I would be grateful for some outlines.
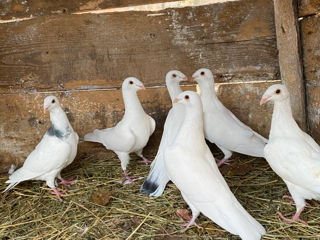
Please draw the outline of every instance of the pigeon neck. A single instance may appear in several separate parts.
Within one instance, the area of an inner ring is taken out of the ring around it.
[[[281,101],[275,101],[274,104],[274,108],[273,112],[272,119],[270,134],[269,138],[286,136],[295,135],[295,132],[296,133],[301,131],[299,127],[293,118],[290,103],[290,98],[288,98]]]
[[[203,126],[203,117],[202,106],[201,106],[197,108],[195,108],[185,107],[185,118],[182,124],[179,132],[175,140],[176,143],[178,144],[182,142],[187,146],[190,146],[190,148],[195,148],[203,146],[202,144],[205,144],[205,140]]]
[[[204,106],[204,109],[205,107],[207,102],[211,103],[210,104],[210,105],[214,104],[214,103],[217,98],[216,93],[214,87],[214,85],[213,80],[212,82],[208,82],[200,83],[199,85],[201,93],[201,99]]]
[[[169,82],[166,83],[170,97],[172,102],[176,96],[177,97],[181,92],[182,94],[182,91],[180,87],[178,82],[173,82],[175,83]]]
[[[69,130],[67,129],[72,129],[72,128],[67,117],[65,113],[60,106],[58,107],[56,107],[50,111],[50,119],[53,126],[54,124],[54,128],[64,133],[65,133]]]
[[[123,97],[125,108],[125,116],[128,115],[137,114],[137,112],[144,112],[138,97],[136,91],[132,91],[124,90],[121,92],[123,93]]]

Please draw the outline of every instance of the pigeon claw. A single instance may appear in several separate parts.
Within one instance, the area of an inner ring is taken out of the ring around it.
[[[144,163],[147,165],[148,163],[152,163],[153,160],[150,160],[144,157],[142,157],[142,160],[138,161]]]
[[[203,229],[204,228],[195,223],[195,221],[191,219],[189,222],[182,224],[180,225],[184,227],[185,227],[182,231],[181,229],[181,233],[183,233],[187,231],[190,226],[195,226],[199,229]]]
[[[230,165],[231,162],[235,160],[233,160],[224,158],[220,160],[219,160],[217,164],[218,168],[219,167],[224,164],[229,165]]]
[[[66,191],[66,190],[62,192],[59,192],[56,188],[52,188],[52,192],[50,192],[54,195],[57,195],[59,201],[62,202],[62,198],[61,198],[64,193],[65,195]]]
[[[129,176],[126,170],[124,170],[124,177],[122,181],[122,184],[124,184],[127,180],[131,183],[133,183],[133,180],[137,177],[133,176]]]
[[[72,184],[77,182],[75,181],[77,180],[68,180],[61,178],[60,179],[59,185],[60,184],[64,185],[68,187]]]
[[[299,216],[301,213],[303,209],[301,210],[294,215],[291,219],[289,219],[283,216],[283,214],[279,211],[277,211],[277,213],[280,217],[285,223],[291,224],[295,222],[300,222],[305,225],[308,225],[307,222],[299,218]]]

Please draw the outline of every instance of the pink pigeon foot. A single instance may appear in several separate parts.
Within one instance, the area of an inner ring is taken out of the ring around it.
[[[146,164],[151,163],[152,163],[153,160],[150,160],[144,157],[142,157],[142,160],[138,161]]]
[[[62,201],[62,197],[61,199],[62,194],[66,193],[66,191],[63,191],[62,193],[57,190],[56,188],[52,188],[52,190],[51,194],[56,195],[57,195],[59,201]]]
[[[61,178],[60,179],[59,185],[60,184],[62,184],[66,186],[70,186],[72,184],[76,182],[76,180],[68,180]]]
[[[229,165],[230,165],[231,162],[235,160],[233,160],[224,158],[220,160],[219,160],[217,164],[218,168],[219,167],[224,164]]]
[[[285,195],[281,198],[286,199],[288,199],[293,200],[292,196],[288,195]],[[288,202],[292,205],[294,205],[294,202],[292,201]],[[310,203],[306,202],[307,207],[308,206],[311,206]]]
[[[124,184],[127,180],[131,183],[133,183],[133,180],[137,177],[133,176],[129,176],[126,170],[124,170],[124,177],[122,181],[122,184]]]
[[[199,229],[203,229],[202,227],[196,224],[194,219],[192,219],[188,222],[180,225],[185,227],[182,231],[181,229],[181,233],[184,233],[189,227],[193,225],[197,227]]]
[[[291,219],[289,219],[283,216],[283,215],[279,210],[277,213],[284,222],[290,224],[294,222],[300,222],[306,225],[308,225],[306,221],[300,219],[299,217],[301,213],[303,210],[303,208],[295,214]]]

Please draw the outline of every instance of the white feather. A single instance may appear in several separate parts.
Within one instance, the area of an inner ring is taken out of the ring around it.
[[[151,136],[155,129],[155,123],[154,119],[147,115],[143,109],[136,93],[143,85],[138,79],[130,77],[124,80],[122,87],[122,91],[125,108],[125,114],[121,121],[114,127],[101,130],[96,129],[91,133],[86,134],[84,137],[84,141],[98,142],[103,144],[106,148],[115,152],[118,156],[121,162],[122,169],[125,171],[130,158],[129,154],[133,152],[137,153],[138,155],[142,157],[142,149],[146,146],[150,136]]]
[[[50,96],[44,100],[50,102],[52,98],[56,100],[55,105],[50,111],[50,118],[53,126],[63,134],[63,137],[58,137],[55,135],[51,135],[47,132],[36,147],[30,154],[25,161],[23,166],[12,174],[6,182],[11,184],[3,191],[5,192],[12,188],[20,182],[28,180],[44,180],[50,188],[54,188],[54,181],[56,177],[60,175],[61,170],[71,163],[74,159],[77,152],[78,136],[76,132],[74,132],[69,122],[65,113],[61,108],[56,97]]]
[[[313,199],[320,200],[320,147],[309,135],[302,131],[296,123],[292,115],[289,94],[284,85],[277,84],[269,87],[262,98],[274,101],[274,111],[273,111],[271,128],[268,143],[264,150],[265,156],[272,169],[284,180],[296,205],[297,212],[303,209],[306,204],[304,199]],[[279,89],[282,92],[278,95],[274,92]]]
[[[150,172],[146,180],[142,185],[139,191],[150,196],[158,197],[162,194],[166,186],[169,181],[165,168],[164,161],[164,152],[167,147],[171,145],[175,138],[180,128],[184,118],[184,106],[174,104],[168,113],[164,126],[164,128],[157,154],[151,166]],[[179,85],[180,81],[185,80],[186,76],[181,72],[176,70],[172,70],[167,73],[166,78],[166,83],[167,87],[171,100],[171,101],[182,92],[182,91]]]
[[[178,96],[185,108],[185,118],[181,127],[171,147],[168,147],[165,152],[165,166],[169,177],[181,192],[184,198],[190,206],[195,216],[200,212],[202,213],[226,230],[247,240],[258,240],[265,232],[264,228],[251,216],[246,211],[236,199],[220,173],[213,156],[205,142],[203,128],[202,108],[200,99],[196,93],[187,91]],[[189,100],[183,100],[185,95],[189,95]]]
[[[257,157],[264,157],[264,153],[263,150],[268,140],[261,136],[239,120],[235,115],[222,104],[216,95],[214,88],[214,80],[211,71],[207,69],[200,69],[192,75],[199,84],[201,91],[201,99],[203,104],[204,118],[204,125],[205,137],[211,142],[216,144],[223,152],[226,159],[230,157],[233,151],[244,154]]]

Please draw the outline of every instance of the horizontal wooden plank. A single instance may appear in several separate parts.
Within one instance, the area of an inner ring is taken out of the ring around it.
[[[307,108],[309,124],[309,129],[312,136],[319,144],[320,142],[320,85],[316,86],[313,86],[307,85],[306,92],[307,90],[307,96],[308,108]]]
[[[7,0],[5,1],[0,1],[0,19],[22,18],[32,16],[44,16],[59,14],[67,14],[87,10],[93,10],[124,7],[141,5],[158,3],[171,2],[176,0],[80,0],[82,1],[76,0],[40,0]]]
[[[302,20],[301,23],[301,37],[303,45],[303,59],[304,67],[305,79],[309,84],[314,85],[320,85],[320,16],[315,15]]]
[[[149,86],[163,84],[166,72],[172,69],[178,69],[190,76],[197,68],[206,67],[212,69],[217,78],[217,82],[258,80],[267,79],[277,79],[279,74],[273,12],[273,5],[271,0],[243,0],[203,6],[164,10],[155,15],[150,16],[148,12],[128,12],[97,15],[69,15],[49,17],[42,17],[17,23],[0,24],[0,92],[20,92],[119,87],[123,79],[128,76],[137,76]]]
[[[300,0],[298,1],[299,5],[299,17],[303,17],[315,14],[320,13],[320,1],[318,0]]]
[[[43,100],[49,93],[35,93],[33,94],[13,94],[3,95],[0,99],[0,120],[2,124],[0,126],[0,159],[0,172],[7,171],[12,163],[21,165],[27,156],[34,148],[50,125],[49,116],[43,113]],[[120,90],[99,90],[95,91],[76,91],[55,93],[59,98],[63,108],[66,112],[75,131],[82,137],[87,133],[97,128],[103,128],[110,127],[117,123],[122,117],[124,108]],[[254,129],[266,136],[268,135],[272,106],[259,107],[259,101],[264,91],[273,82],[265,83],[266,82],[257,83],[237,84],[224,84],[219,86],[218,94],[224,104],[228,107],[244,122],[249,125]],[[156,119],[157,125],[156,132],[150,140],[150,148],[157,148],[160,141],[163,126],[168,110],[171,106],[171,102],[166,87],[160,87],[158,88],[153,88],[138,92],[139,97],[146,112]],[[80,143],[79,152],[92,151],[97,145],[86,143]],[[183,90],[195,90],[195,86],[187,86]]]

